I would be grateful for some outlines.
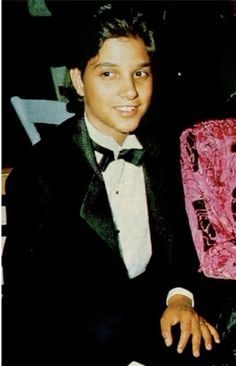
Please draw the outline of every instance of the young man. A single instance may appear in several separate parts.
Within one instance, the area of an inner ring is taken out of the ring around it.
[[[168,211],[169,194],[165,177],[165,162],[160,149],[142,136],[138,137],[134,133],[138,128],[151,103],[153,83],[152,57],[155,52],[155,44],[152,31],[148,29],[142,15],[129,9],[123,14],[116,13],[112,5],[108,4],[99,9],[84,40],[84,47],[73,44],[80,55],[70,67],[70,77],[78,96],[84,99],[84,118],[75,117],[58,127],[52,139],[42,141],[33,147],[29,158],[14,169],[7,182],[8,218],[9,234],[5,245],[3,259],[5,293],[4,298],[4,339],[3,356],[5,361],[12,364],[12,357],[25,365],[50,364],[121,366],[136,361],[146,365],[159,365],[164,354],[166,364],[169,357],[173,365],[179,363],[179,355],[165,347],[172,344],[172,326],[179,323],[181,336],[177,341],[177,352],[182,353],[191,337],[192,352],[195,357],[199,356],[201,338],[207,350],[212,348],[212,337],[217,343],[219,339],[218,331],[194,311],[192,293],[185,287],[185,283],[175,270],[173,254],[175,243],[171,227],[171,207]]]

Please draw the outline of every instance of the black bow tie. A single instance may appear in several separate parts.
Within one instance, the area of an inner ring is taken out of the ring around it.
[[[140,166],[142,163],[142,159],[144,152],[142,149],[133,148],[129,149],[121,149],[117,158],[118,159],[123,159],[128,162],[137,166]],[[113,151],[106,148],[97,144],[96,142],[92,141],[93,146],[95,151],[96,151],[102,154],[103,156],[100,162],[99,161],[99,166],[102,171],[105,171],[110,162],[114,161],[115,160]]]

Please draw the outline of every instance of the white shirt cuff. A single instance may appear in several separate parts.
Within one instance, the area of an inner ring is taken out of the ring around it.
[[[193,294],[189,291],[181,287],[176,287],[169,291],[166,299],[166,305],[168,305],[168,302],[170,298],[174,295],[178,294],[183,295],[187,297],[191,300],[192,304],[192,307],[194,307],[194,298]]]

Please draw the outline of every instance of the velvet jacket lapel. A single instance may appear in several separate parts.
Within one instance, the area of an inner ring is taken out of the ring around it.
[[[145,151],[143,162],[144,176],[146,189],[150,228],[153,247],[153,251],[156,241],[159,246],[162,242],[165,247],[166,254],[169,259],[170,255],[169,250],[171,250],[171,246],[166,246],[167,241],[169,244],[173,242],[172,229],[169,225],[172,219],[169,214],[170,205],[168,201],[170,199],[167,184],[168,175],[167,171],[165,155],[163,155],[163,151],[157,142],[149,139],[140,139]]]
[[[112,218],[112,214],[107,195],[103,178],[96,160],[89,135],[84,120],[79,120],[79,132],[74,137],[74,141],[81,151],[85,158],[89,163],[93,172],[91,179],[80,210],[80,215],[97,234],[114,250],[119,252],[118,233]],[[152,238],[158,237],[162,236],[165,240],[170,240],[164,217],[166,209],[165,194],[164,195],[166,181],[163,175],[163,168],[159,146],[154,142],[140,139],[145,150],[144,159],[144,175],[146,187],[148,209],[151,233]]]
[[[74,139],[75,143],[78,145],[82,152],[82,153],[89,163],[93,172],[92,177],[80,209],[80,215],[97,234],[114,250],[118,250],[118,245],[117,232],[112,218],[112,214],[108,200],[103,177],[98,166],[87,129],[83,118],[79,123],[80,132]]]

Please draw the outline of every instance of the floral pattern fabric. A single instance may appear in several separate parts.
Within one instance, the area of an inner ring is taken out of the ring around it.
[[[188,217],[194,243],[200,263],[199,270],[209,277],[227,279],[236,279],[236,119],[231,118],[220,120],[211,120],[195,124],[194,126],[183,131],[180,137],[180,148],[181,156],[180,160],[186,210]]]

